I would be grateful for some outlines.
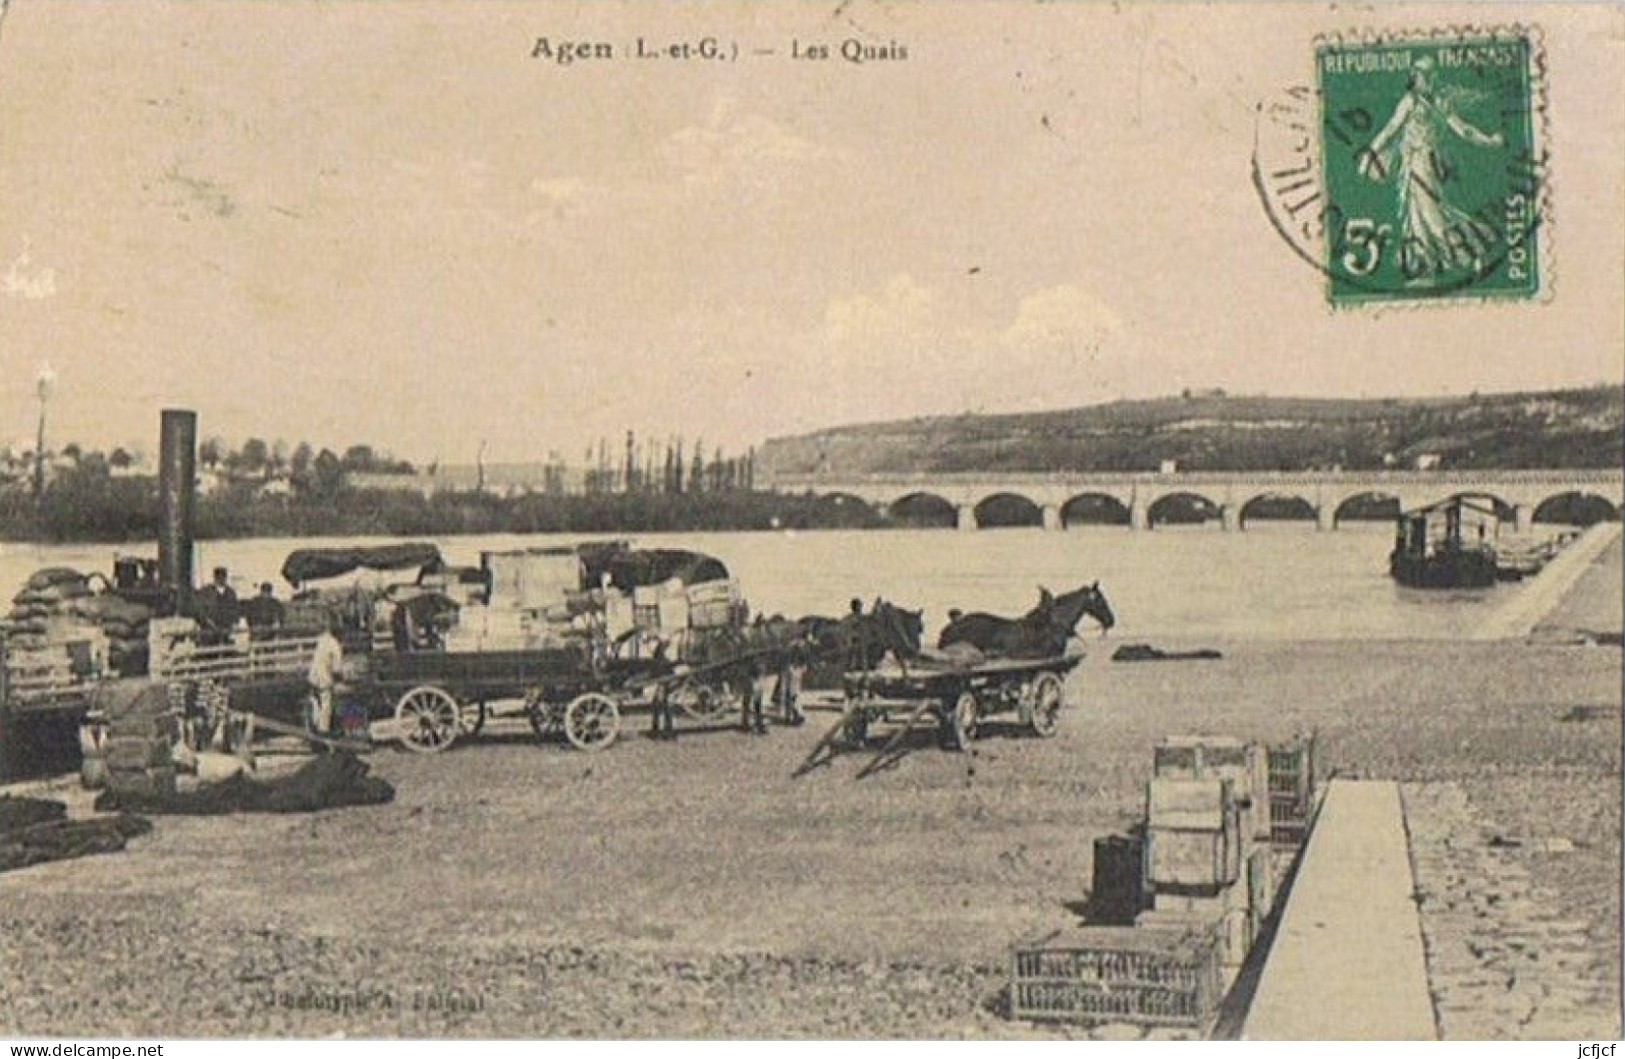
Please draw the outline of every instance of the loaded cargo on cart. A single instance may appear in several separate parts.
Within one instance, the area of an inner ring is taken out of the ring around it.
[[[375,629],[389,628],[389,648],[373,650],[354,694],[367,702],[368,717],[388,721],[374,729],[416,751],[443,751],[463,736],[479,733],[493,712],[521,714],[540,737],[561,734],[578,749],[597,750],[614,741],[625,711],[655,707],[657,695],[668,694],[688,713],[707,716],[727,707],[732,698],[722,672],[709,682],[704,675],[736,652],[747,608],[725,564],[710,555],[673,549],[638,549],[621,540],[568,546],[483,552],[478,570],[483,589],[448,610],[444,586],[430,573],[412,589],[387,591]],[[424,613],[432,614],[433,628],[424,628]]]

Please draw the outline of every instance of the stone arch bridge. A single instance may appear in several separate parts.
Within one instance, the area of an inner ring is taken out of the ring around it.
[[[990,524],[995,505],[1006,510],[1037,512],[1028,521],[1053,529],[1064,528],[1085,505],[1115,514],[1110,520],[1139,529],[1153,528],[1173,497],[1181,497],[1216,517],[1226,529],[1242,529],[1252,511],[1265,499],[1293,503],[1301,511],[1311,511],[1318,528],[1331,530],[1363,500],[1409,509],[1462,493],[1492,497],[1512,514],[1515,525],[1523,529],[1542,516],[1542,506],[1564,497],[1579,496],[1607,502],[1610,518],[1618,518],[1625,499],[1625,468],[1589,470],[1495,470],[1111,473],[1072,472],[770,475],[762,485],[784,492],[850,496],[893,514],[921,504],[949,507],[962,530]]]

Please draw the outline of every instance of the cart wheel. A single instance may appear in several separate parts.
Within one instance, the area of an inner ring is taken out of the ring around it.
[[[1045,672],[1038,675],[1032,683],[1030,697],[1031,724],[1034,732],[1041,738],[1050,738],[1058,732],[1060,714],[1064,700],[1062,680],[1054,673]]]
[[[672,693],[672,701],[683,713],[696,720],[712,720],[722,716],[738,707],[739,697],[733,688],[727,684],[715,685],[692,682],[686,682]]]
[[[460,706],[459,714],[460,732],[470,736],[476,736],[480,734],[487,719],[488,711],[486,703],[481,701],[474,703],[465,703]]]
[[[976,735],[979,718],[979,703],[974,693],[965,690],[954,703],[949,719],[954,742],[958,749],[967,750]]]
[[[460,729],[460,710],[456,699],[444,689],[433,685],[421,685],[408,690],[397,701],[395,715],[401,727],[403,744],[407,749],[421,753],[432,753],[444,750],[457,740]]]
[[[616,739],[619,727],[619,710],[613,698],[600,693],[590,692],[581,695],[571,701],[566,708],[564,716],[565,735],[571,744],[584,751],[596,751],[606,748]]]

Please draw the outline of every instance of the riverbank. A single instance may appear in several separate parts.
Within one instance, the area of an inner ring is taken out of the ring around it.
[[[1411,790],[1459,792],[1459,799],[1406,795],[1412,834],[1439,835],[1472,859],[1523,866],[1516,901],[1469,925],[1498,943],[1429,954],[1435,989],[1500,974],[1508,950],[1529,961],[1562,958],[1546,1020],[1487,1003],[1445,1024],[1452,1036],[1618,1037],[1620,661],[1618,650],[1552,644],[1234,643],[1217,662],[1116,664],[1098,647],[1072,679],[1060,735],[1045,742],[993,727],[970,754],[943,753],[927,738],[896,767],[859,782],[855,755],[794,781],[790,775],[832,715],[758,739],[721,728],[664,744],[634,737],[595,758],[536,743],[522,725],[496,724],[484,740],[433,759],[382,751],[370,760],[399,790],[394,804],[301,818],[165,819],[124,853],[9,873],[0,914],[0,1023],[15,1033],[64,1035],[850,1036],[1001,1037],[1083,1034],[1010,1023],[999,1014],[1011,943],[1075,921],[1088,891],[1093,838],[1127,829],[1140,815],[1154,740],[1191,729],[1275,741],[1317,729],[1323,768],[1400,780]],[[1422,877],[1424,929],[1443,931],[1444,897],[1492,893],[1478,867]],[[393,1007],[353,1000],[366,989],[397,997]],[[1561,954],[1542,919],[1562,918]]]

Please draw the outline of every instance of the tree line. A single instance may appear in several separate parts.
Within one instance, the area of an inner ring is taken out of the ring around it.
[[[589,533],[793,529],[876,526],[884,522],[872,509],[837,498],[775,494],[751,489],[753,456],[729,458],[718,449],[708,457],[696,446],[678,473],[674,445],[670,473],[662,459],[652,477],[641,466],[630,477],[624,464],[589,482],[588,491],[543,491],[503,497],[486,490],[424,493],[410,489],[359,488],[349,480],[352,473],[377,474],[389,461],[358,445],[340,455],[325,449],[309,455],[293,449],[280,466],[267,448],[248,445],[234,452],[200,445],[199,464],[226,472],[221,487],[198,494],[193,511],[199,539],[263,536],[435,536],[474,533]],[[54,542],[153,540],[158,532],[160,504],[156,478],[118,473],[109,455],[81,451],[65,465],[54,467],[39,495],[32,492],[26,472],[0,487],[0,539]],[[267,491],[266,481],[287,480],[287,489]]]
[[[259,438],[248,438],[238,449],[231,449],[219,437],[209,437],[198,446],[197,461],[200,466],[234,476],[265,479],[287,478],[295,484],[307,484],[316,477],[334,478],[349,473],[414,474],[416,467],[410,461],[395,459],[367,444],[350,445],[340,455],[327,448],[316,450],[307,442],[300,442],[290,449],[283,441],[269,442]]]
[[[627,430],[619,452],[605,436],[585,449],[580,491],[590,495],[621,493],[660,494],[711,493],[754,490],[756,457],[754,447],[743,456],[731,456],[720,446],[713,446],[708,455],[703,439],[694,439],[690,448],[685,439],[673,436],[663,441],[639,437],[634,430]],[[569,492],[566,467],[556,452],[550,453],[545,470],[545,493]]]

